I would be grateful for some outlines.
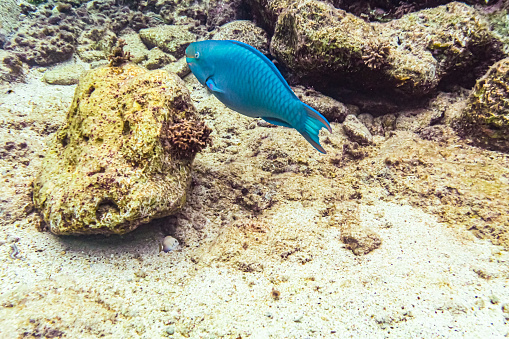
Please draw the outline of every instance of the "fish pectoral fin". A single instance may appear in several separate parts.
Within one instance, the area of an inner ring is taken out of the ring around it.
[[[280,120],[281,119],[274,118],[262,117],[262,119],[270,123],[275,125],[282,126],[286,127],[293,128],[293,127],[284,121]]]
[[[210,78],[206,80],[206,85],[208,89],[214,93],[224,93],[226,92],[217,87],[212,78]]]

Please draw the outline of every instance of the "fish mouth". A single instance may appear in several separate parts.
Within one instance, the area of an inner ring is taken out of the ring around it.
[[[186,48],[185,52],[186,58],[194,59],[195,58],[194,53],[192,53],[190,46],[190,45]]]

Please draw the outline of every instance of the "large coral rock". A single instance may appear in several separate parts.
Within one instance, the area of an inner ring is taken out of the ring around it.
[[[378,23],[368,23],[323,1],[310,0],[295,3],[279,15],[271,45],[272,53],[298,76],[323,84],[339,82],[350,84],[366,90],[397,92],[410,96],[422,96],[434,90],[442,79],[447,77],[451,78],[473,68],[497,56],[500,52],[487,22],[472,8],[464,4],[456,2],[406,15],[401,19],[382,24]]]
[[[51,231],[57,234],[94,234],[125,233],[152,219],[172,214],[183,206],[190,181],[191,164],[197,151],[204,147],[208,141],[210,130],[198,120],[187,89],[179,77],[161,70],[150,72],[138,66],[130,64],[121,67],[103,67],[89,72],[81,80],[76,90],[74,100],[69,111],[66,124],[59,130],[47,153],[40,173],[35,180],[33,197],[35,205],[41,212]]]
[[[463,120],[461,125],[466,133],[473,137],[476,141],[489,147],[505,151],[509,151],[509,57],[494,64],[490,69],[485,76],[478,80],[467,101],[467,105],[462,115]]]

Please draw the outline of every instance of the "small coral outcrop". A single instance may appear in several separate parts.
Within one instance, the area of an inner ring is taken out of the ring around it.
[[[198,118],[186,87],[177,75],[160,70],[150,71],[132,64],[125,64],[119,67],[104,67],[90,71],[80,81],[65,124],[56,134],[44,160],[42,168],[34,182],[33,200],[36,208],[40,210],[50,231],[56,234],[120,234],[128,232],[153,219],[173,214],[184,205],[190,182],[191,165],[196,154],[210,142],[210,131]]]
[[[509,150],[509,57],[494,64],[489,70],[485,76],[478,80],[467,101],[467,104],[462,116],[461,126],[464,133],[473,138],[479,144],[491,148],[508,152]]]
[[[196,153],[211,143],[210,134],[213,131],[202,122],[179,121],[172,124],[164,124],[162,135],[163,144],[166,150],[177,156],[177,158],[185,158],[194,157]]]
[[[110,62],[110,66],[114,66],[117,67],[125,63],[130,61],[132,57],[131,56],[130,52],[126,51],[124,51],[124,47],[126,46],[126,42],[122,39],[117,40],[117,45],[113,48],[111,53],[108,58],[109,62]]]

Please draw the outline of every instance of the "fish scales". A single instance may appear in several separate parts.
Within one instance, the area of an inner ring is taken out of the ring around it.
[[[220,101],[228,107],[240,113],[250,117],[260,117],[273,124],[294,128],[314,147],[320,152],[325,153],[325,151],[319,142],[319,132],[322,127],[331,132],[330,124],[321,114],[298,99],[273,63],[253,47],[238,41],[230,40],[225,41],[207,40],[190,44],[186,50],[186,59],[192,72],[203,85],[207,87]]]

